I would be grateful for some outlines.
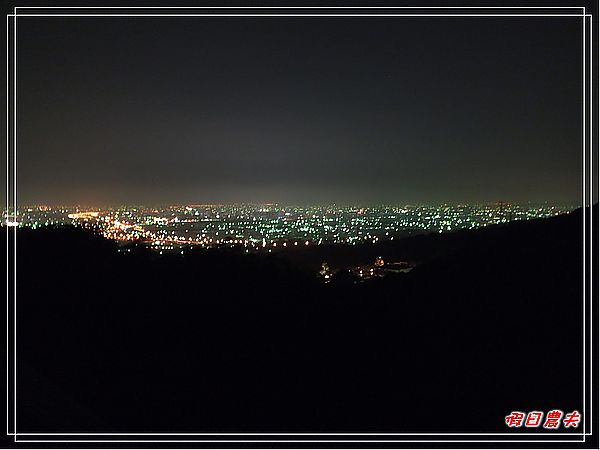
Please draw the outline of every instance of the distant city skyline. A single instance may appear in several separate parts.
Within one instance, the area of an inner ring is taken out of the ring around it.
[[[572,208],[552,206],[525,206],[499,203],[491,205],[467,206],[344,207],[335,205],[303,207],[276,205],[187,205],[163,207],[125,207],[109,209],[94,209],[33,207],[21,210],[15,226],[35,228],[47,226],[75,225],[93,229],[102,233],[106,238],[118,241],[142,243],[160,251],[180,251],[183,247],[196,246],[203,247],[228,246],[268,250],[280,248],[329,244],[374,244],[403,237],[416,231],[443,232],[477,228],[514,221],[537,219],[568,213]]]
[[[18,204],[152,205],[205,203],[362,204],[470,204],[500,201],[581,204],[582,64],[581,24],[579,17],[474,18],[76,18],[22,17],[18,29]]]
[[[302,202],[244,202],[207,202],[187,203],[183,202],[145,203],[136,202],[124,203],[54,203],[44,202],[19,204],[17,209],[21,212],[28,209],[35,208],[67,209],[92,210],[142,208],[198,207],[267,206],[285,208],[328,208],[332,207],[349,208],[372,208],[387,207],[391,208],[414,207],[426,207],[437,208],[463,206],[497,206],[501,205],[524,206],[548,206],[577,208],[582,206],[577,201],[573,202],[531,201],[514,202],[502,200],[496,201],[458,202],[381,202],[377,203],[345,202]],[[6,213],[6,207],[2,210]]]

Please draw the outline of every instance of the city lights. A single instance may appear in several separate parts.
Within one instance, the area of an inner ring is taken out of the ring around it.
[[[329,244],[375,244],[411,234],[427,232],[445,233],[459,229],[471,229],[509,222],[542,218],[558,215],[573,210],[573,206],[527,205],[502,204],[420,206],[416,205],[367,207],[345,206],[312,206],[304,207],[273,204],[205,205],[172,206],[160,208],[135,206],[92,210],[69,207],[30,206],[19,211],[16,220],[5,215],[6,225],[35,228],[54,225],[72,225],[96,230],[108,239],[127,242],[142,242],[149,247],[158,250],[172,250],[185,246],[213,247],[226,246],[241,246],[248,249],[281,250],[288,247],[298,247],[299,242],[305,247]]]

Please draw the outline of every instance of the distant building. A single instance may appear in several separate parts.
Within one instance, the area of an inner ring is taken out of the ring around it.
[[[391,262],[386,263],[382,257],[377,257],[372,265],[368,264],[351,268],[350,270],[355,277],[359,280],[365,280],[377,277],[384,277],[391,274],[406,273],[413,269],[414,265],[408,262],[403,261]]]
[[[406,273],[410,271],[414,268],[414,266],[407,262],[403,261],[399,261],[397,262],[389,263],[385,265],[385,269],[387,272],[394,273]]]
[[[324,279],[326,283],[329,282],[332,276],[332,273],[329,266],[327,262],[323,262],[321,266],[321,270],[319,272],[320,276]]]

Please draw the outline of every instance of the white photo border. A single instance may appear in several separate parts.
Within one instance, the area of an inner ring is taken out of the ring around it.
[[[16,242],[17,226],[7,228],[7,434],[14,437],[14,443],[172,443],[377,443],[419,442],[444,443],[518,443],[563,442],[586,443],[586,436],[592,436],[594,399],[592,395],[593,383],[593,345],[587,346],[588,334],[592,345],[593,333],[593,236],[594,169],[593,165],[594,141],[592,116],[594,107],[593,88],[594,63],[593,52],[593,16],[586,13],[585,7],[572,7],[502,6],[498,7],[371,6],[342,7],[338,6],[194,6],[162,7],[158,6],[86,7],[55,6],[49,7],[24,6],[13,8],[13,14],[7,14],[7,61],[7,125],[6,210],[8,223],[12,213],[13,223],[17,221],[17,17],[244,17],[469,17],[582,17],[583,67],[583,85],[582,196],[583,218],[583,402],[583,424],[581,433],[555,433],[547,434],[506,432],[502,433],[345,433],[177,433],[17,433],[16,394],[16,308]],[[323,440],[309,439],[276,439],[229,440],[221,439],[203,440],[102,439],[17,439],[26,436],[270,436],[405,436],[449,436],[447,440],[433,439],[369,440],[329,439]],[[321,10],[341,11],[334,13],[216,13],[222,10],[258,11]],[[12,299],[12,335],[13,370],[10,374],[9,319],[10,292],[9,281],[13,282]],[[453,436],[526,436],[539,439],[476,439],[456,440]],[[62,10],[83,11],[158,10],[158,13],[109,13],[63,13]],[[210,13],[164,13],[160,10],[210,10]],[[394,12],[380,13],[350,13],[359,10],[385,10]],[[494,10],[524,10],[523,13],[493,13]],[[434,13],[441,10],[464,10],[468,13]],[[587,289],[586,277],[588,260],[590,265],[589,293]],[[30,10],[59,10],[59,13],[37,13]],[[573,10],[579,13],[562,14],[553,10]],[[11,234],[9,229],[14,230],[12,234],[12,262],[9,258]],[[9,422],[9,408],[12,402],[13,426]],[[589,330],[586,330],[588,306],[590,310]],[[589,370],[590,389],[587,389],[586,370]],[[9,280],[11,262],[14,270],[14,278]],[[12,398],[10,398],[9,378],[12,378]],[[526,13],[530,10],[548,11],[544,13]],[[12,62],[12,86],[10,82],[10,62]],[[12,49],[9,28],[12,23]],[[589,234],[589,254],[586,244],[586,238]],[[586,210],[589,206],[590,214],[586,219]],[[563,439],[563,437],[579,437],[579,439]],[[597,169],[600,175],[600,156]],[[590,365],[586,367],[588,352]],[[589,407],[589,421],[585,408]],[[416,10],[428,11],[423,13],[412,12]],[[396,13],[405,9],[408,13]],[[553,440],[548,438],[561,436]]]

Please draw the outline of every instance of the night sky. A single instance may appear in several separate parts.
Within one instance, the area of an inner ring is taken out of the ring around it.
[[[497,201],[579,203],[581,188],[582,27],[580,18],[189,18],[43,18],[18,18],[18,204],[168,204],[222,202],[340,203],[388,204]]]

